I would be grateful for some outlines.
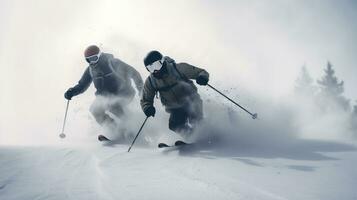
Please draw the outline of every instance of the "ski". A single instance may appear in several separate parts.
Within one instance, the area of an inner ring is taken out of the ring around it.
[[[178,140],[175,142],[175,146],[180,146],[187,145],[189,144],[180,140]]]
[[[165,143],[159,143],[158,146],[158,148],[161,148],[172,147],[170,146]]]
[[[180,140],[178,140],[173,144],[175,145],[169,145],[165,143],[160,143],[158,144],[158,148],[162,148],[173,147],[177,147],[187,145],[189,145],[189,143],[184,142]]]
[[[107,136],[102,135],[98,135],[98,139],[100,142],[107,141],[112,141],[106,137]]]

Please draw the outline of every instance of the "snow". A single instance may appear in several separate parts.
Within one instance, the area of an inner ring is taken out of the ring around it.
[[[278,152],[278,148],[271,151],[260,152],[248,147],[233,148],[232,146],[226,148],[212,144],[198,144],[178,149],[160,149],[153,147],[134,146],[131,153],[127,152],[128,145],[103,146],[99,144],[87,146],[74,145],[60,146],[4,146],[0,147],[0,200],[42,199],[72,199],[79,200],[102,199],[106,200],[117,199],[248,199],[345,199],[356,199],[357,172],[354,167],[357,162],[356,146],[352,144],[312,140],[306,141],[291,147],[301,147],[305,145],[305,150],[299,154],[293,151],[284,151]]]
[[[48,127],[43,125],[46,119],[38,126],[18,126],[31,131],[25,136],[14,131],[9,137],[27,139],[25,143],[17,142],[0,144],[0,200],[24,200],[33,199],[60,200],[64,199],[83,200],[99,199],[103,200],[130,199],[168,199],[176,200],[189,199],[208,200],[212,199],[263,200],[298,200],[302,199],[313,200],[357,200],[357,171],[355,167],[357,163],[357,144],[343,133],[344,127],[336,123],[316,123],[314,119],[308,124],[314,124],[315,129],[308,129],[306,124],[301,124],[289,105],[270,103],[263,99],[264,103],[257,101],[251,105],[260,115],[259,120],[254,120],[219,97],[212,95],[202,95],[205,100],[205,118],[191,139],[197,143],[178,149],[173,148],[159,149],[155,146],[160,142],[173,143],[179,137],[167,129],[168,116],[159,105],[157,116],[148,120],[130,153],[127,152],[130,142],[145,118],[138,107],[133,105],[132,111],[125,124],[129,129],[132,137],[126,144],[104,145],[95,140],[100,127],[92,128],[95,124],[94,120],[86,117],[89,110],[83,109],[77,112],[78,105],[72,104],[66,129],[67,137],[61,140],[58,136],[63,120],[61,116],[57,119],[49,117]],[[337,137],[326,137],[329,129]]]
[[[173,143],[179,137],[167,129],[168,116],[159,105],[157,117],[149,119],[131,152],[126,152],[133,137],[127,143],[108,146],[96,141],[97,130],[88,130],[95,125],[93,120],[83,117],[87,110],[76,113],[74,107],[69,111],[70,117],[66,129],[67,138],[59,139],[56,126],[44,126],[42,131],[33,132],[28,143],[15,143],[11,146],[6,143],[0,146],[0,200],[24,200],[33,199],[60,200],[64,199],[83,200],[99,199],[103,200],[130,199],[168,199],[176,200],[189,199],[208,200],[212,199],[263,200],[279,200],[283,199],[296,200],[304,199],[311,200],[356,200],[357,171],[355,167],[357,163],[357,146],[354,140],[349,140],[343,133],[343,127],[336,127],[333,132],[339,137],[327,140],[326,134],[330,126],[321,123],[316,132],[307,130],[296,118],[290,107],[282,104],[268,106],[258,102],[253,107],[261,114],[259,120],[254,120],[223,101],[214,102],[210,99],[219,99],[215,96],[205,96],[205,120],[196,130],[191,139],[197,143],[178,149],[174,148],[160,149],[155,146],[160,142]],[[134,135],[144,119],[142,112],[134,109],[126,124]],[[26,127],[30,130],[42,130],[37,127]],[[58,119],[54,124],[61,125],[62,119]],[[44,132],[52,127],[52,132]],[[14,136],[23,136],[14,132]],[[311,137],[301,137],[306,134]]]

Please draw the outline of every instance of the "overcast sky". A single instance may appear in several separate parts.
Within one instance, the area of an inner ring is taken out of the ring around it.
[[[301,67],[305,64],[315,79],[321,77],[327,61],[331,61],[337,72],[337,76],[345,81],[346,96],[356,101],[357,69],[356,63],[357,47],[357,1],[307,0],[277,0],[273,1],[255,0],[251,1],[219,0],[195,1],[191,0],[169,1],[165,0],[141,1],[129,0],[79,1],[65,0],[61,1],[41,0],[0,0],[0,66],[2,74],[0,81],[1,124],[0,131],[4,131],[22,121],[36,122],[49,118],[49,113],[56,115],[62,114],[64,101],[63,94],[66,89],[77,82],[86,67],[82,52],[89,44],[99,44],[104,51],[112,53],[137,68],[144,77],[148,75],[142,64],[142,59],[149,50],[157,49],[179,61],[184,61],[207,69],[211,74],[211,83],[243,88],[258,96],[262,94],[279,98],[290,93]],[[92,89],[80,98],[81,102],[89,102],[94,98]],[[24,124],[20,129],[26,129]],[[3,119],[9,120],[6,124]]]

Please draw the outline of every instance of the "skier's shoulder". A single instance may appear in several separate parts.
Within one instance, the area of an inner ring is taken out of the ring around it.
[[[180,62],[176,64],[176,67],[180,70],[191,69],[196,68],[196,67],[186,62]]]
[[[164,56],[164,60],[167,62],[172,64],[175,63],[175,60],[172,58],[168,56]]]
[[[185,62],[181,62],[176,64],[175,68],[180,75],[186,77],[193,73],[197,68],[196,67]]]
[[[88,83],[86,82],[91,82],[92,80],[92,72],[90,68],[90,66],[88,66],[83,73],[79,82],[79,84]]]
[[[154,79],[150,74],[146,79],[144,84],[144,88],[149,88],[147,89],[155,90],[154,83],[155,80]]]
[[[111,60],[111,59],[115,59],[114,55],[109,53],[104,53],[104,52],[100,55],[106,59]]]
[[[101,55],[101,60],[102,58],[105,62],[103,63],[107,63],[108,62],[113,64],[118,61],[123,62],[121,61],[117,58],[113,56],[115,55],[108,53],[104,53],[104,51]]]
[[[91,75],[91,68],[89,64],[85,69],[83,73],[83,76],[87,75]]]
[[[113,56],[115,55],[107,53],[102,53],[101,57],[102,56],[104,60],[108,61],[108,62],[113,64],[119,61],[121,61],[117,58]]]
[[[185,62],[181,62],[183,63],[178,63],[177,66],[178,71],[182,73],[183,74],[188,75],[189,73],[191,77],[193,74],[202,73],[208,73],[205,69],[195,66]]]
[[[111,54],[109,54],[108,59],[112,64],[113,65],[116,67],[123,68],[132,68],[132,66],[131,66],[122,60],[116,57],[115,57]]]

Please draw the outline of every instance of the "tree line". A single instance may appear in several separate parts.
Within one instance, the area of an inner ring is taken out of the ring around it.
[[[357,101],[353,102],[344,95],[344,81],[339,79],[335,74],[335,70],[331,62],[328,61],[321,78],[315,81],[310,75],[306,66],[306,65],[303,66],[299,75],[295,83],[295,93],[300,97],[312,99],[314,103],[318,106],[321,111],[325,112],[338,110],[339,111],[347,112],[350,116],[351,122],[351,126],[357,134]]]

